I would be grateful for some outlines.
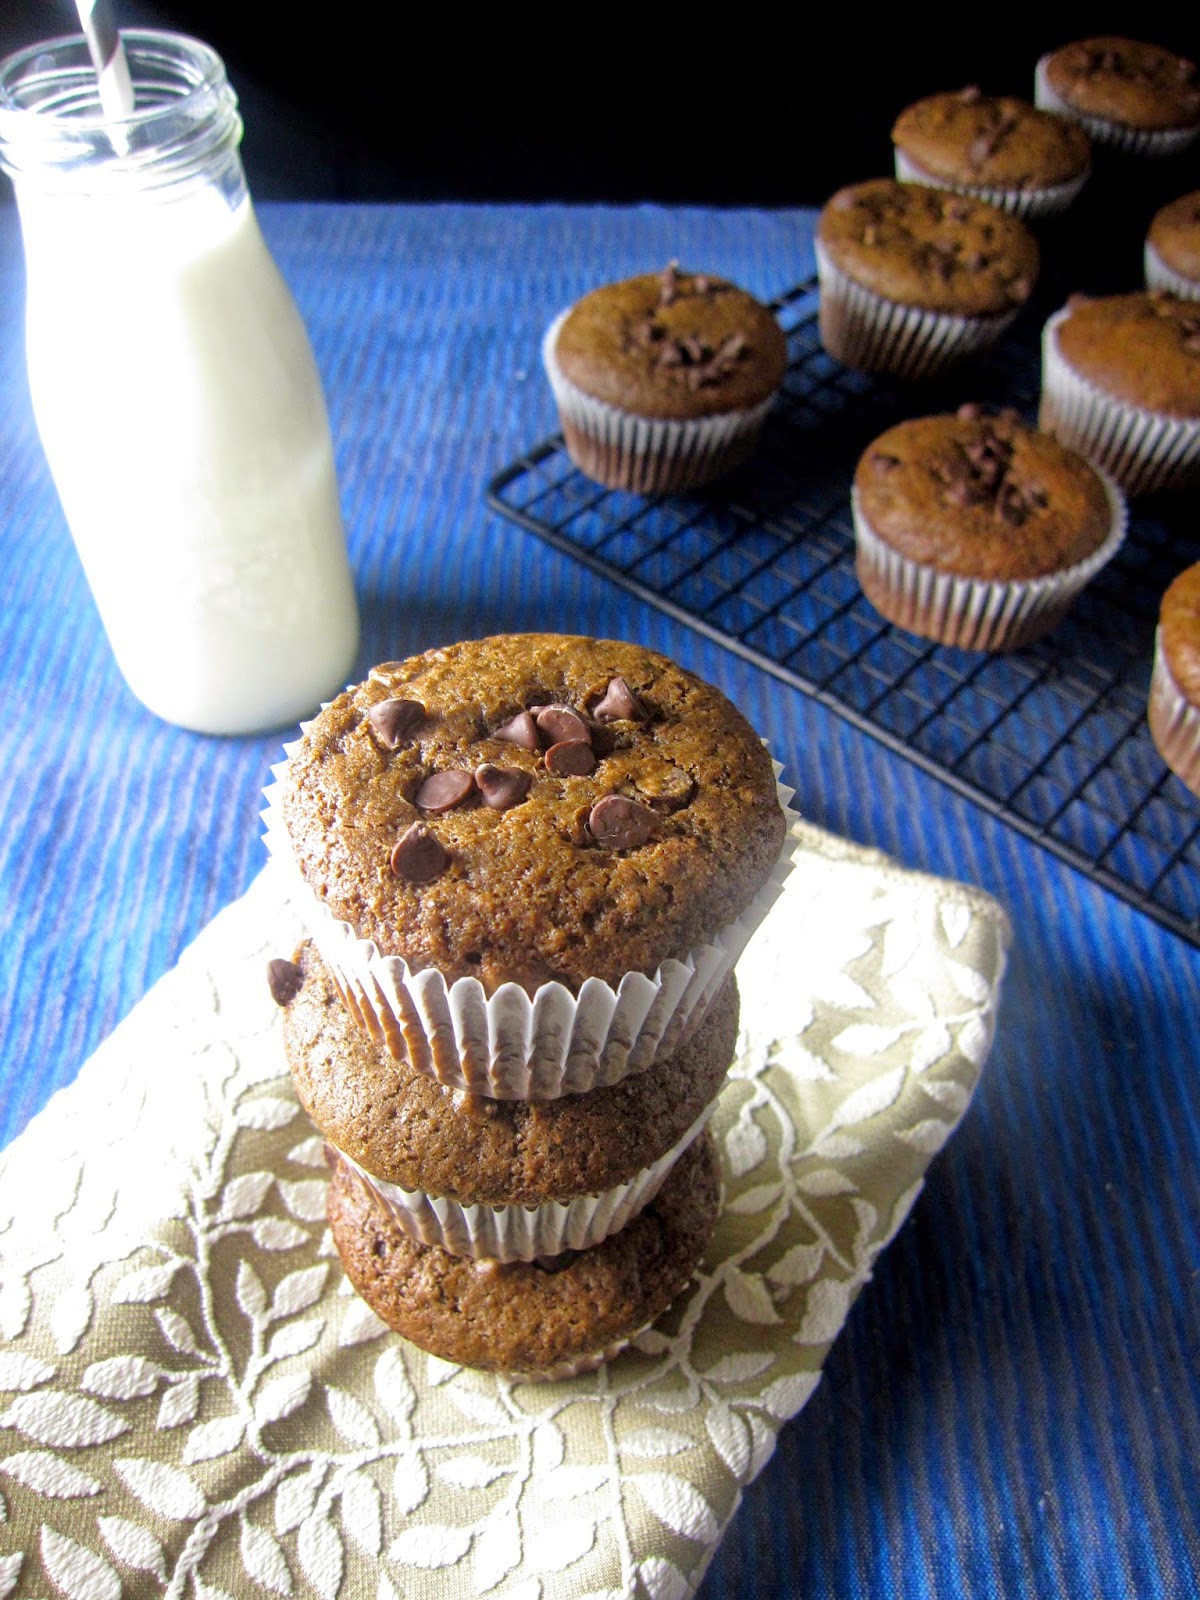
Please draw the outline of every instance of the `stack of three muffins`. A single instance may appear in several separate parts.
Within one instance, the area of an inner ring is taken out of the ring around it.
[[[472,1367],[542,1377],[566,1376],[606,1360],[655,1319],[690,1280],[715,1225],[720,1181],[705,1123],[733,1056],[738,1022],[733,962],[777,893],[788,866],[786,795],[754,731],[720,693],[653,652],[617,642],[541,634],[474,641],[383,666],[335,700],[304,731],[268,794],[267,844],[288,875],[313,940],[271,970],[273,992],[286,1008],[284,1043],[301,1100],[330,1144],[330,1228],[350,1281],[382,1320],[433,1354]]]

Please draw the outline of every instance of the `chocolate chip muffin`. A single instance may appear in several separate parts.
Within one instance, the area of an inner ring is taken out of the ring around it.
[[[908,420],[887,431],[868,448],[857,466],[853,493],[857,571],[865,593],[882,615],[913,632],[962,648],[1000,650],[1023,646],[1054,626],[1086,583],[1116,551],[1126,522],[1121,497],[1082,457],[1021,422],[1014,411],[991,416],[969,404],[954,415]]]
[[[1081,125],[1038,109],[1016,98],[984,94],[976,85],[957,92],[930,95],[903,110],[892,129],[897,177],[970,195],[1020,217],[1046,216],[1064,210],[1080,191],[1090,169],[1090,144]]]
[[[492,1100],[447,1088],[391,1057],[352,1024],[313,945],[307,943],[297,952],[284,1021],[285,1050],[301,1102],[326,1137],[372,1187],[404,1232],[424,1243],[438,1243],[457,1254],[524,1260],[588,1247],[620,1228],[650,1200],[686,1144],[698,1134],[733,1058],[738,1016],[736,984],[729,978],[694,1036],[670,1058],[613,1086],[542,1102]]]
[[[1171,583],[1161,602],[1148,711],[1149,730],[1163,759],[1195,796],[1200,797],[1200,562],[1188,568]]]
[[[1163,289],[1183,299],[1200,299],[1200,189],[1182,196],[1159,210],[1153,218],[1145,244],[1144,262],[1146,289]]]
[[[1092,299],[1077,294],[1047,323],[1043,338],[1040,425],[1107,471],[1131,495],[1200,482],[1200,307],[1194,302],[1156,290]]]
[[[299,902],[353,1014],[397,1056],[445,1081],[502,1098],[548,1097],[604,1084],[671,1052],[704,1013],[781,881],[786,824],[771,761],[752,728],[722,694],[662,656],[634,645],[565,635],[528,634],[469,641],[378,668],[320,713],[291,752],[268,814],[268,844],[293,875]]]
[[[543,344],[543,359],[558,405],[568,452],[582,472],[606,486],[647,494],[684,491],[710,482],[737,466],[749,453],[786,369],[786,340],[773,314],[750,295],[718,276],[682,271],[672,264],[659,274],[647,274],[595,289],[553,323]]]
[[[719,1180],[714,1146],[706,1133],[683,1155],[653,1201],[620,1232],[582,1252],[565,1252],[544,1263],[471,1260],[410,1239],[353,1170],[335,1157],[327,1207],[333,1238],[349,1280],[368,1305],[395,1331],[440,1358],[479,1369],[548,1379],[569,1376],[599,1365],[658,1317],[687,1286],[713,1233],[719,1201]]]
[[[1194,63],[1156,45],[1112,36],[1101,36],[1072,43],[1041,58],[1035,74],[1035,95],[1037,106],[1080,122],[1094,141],[1137,155],[1157,156],[1172,154],[1186,147],[1200,130],[1200,87]]]
[[[962,356],[995,342],[1033,291],[1040,261],[1036,241],[1022,222],[981,201],[924,185],[879,179],[847,187],[834,195],[821,212],[816,243],[820,288],[819,326],[825,350],[851,367],[909,378],[931,377]]]

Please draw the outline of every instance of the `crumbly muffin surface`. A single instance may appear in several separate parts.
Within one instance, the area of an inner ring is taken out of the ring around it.
[[[1049,56],[1045,70],[1050,87],[1071,109],[1137,130],[1154,131],[1191,127],[1200,121],[1200,88],[1194,63],[1159,46],[1115,36],[1100,36],[1071,43]]]
[[[1182,196],[1160,209],[1153,218],[1149,231],[1149,242],[1165,264],[1183,277],[1200,282],[1200,189]]]
[[[821,212],[817,237],[831,261],[854,281],[892,301],[925,310],[971,316],[1006,314],[1027,301],[1037,278],[1039,259],[1037,243],[1024,223],[983,202],[928,186],[879,178],[845,188],[835,194]]]
[[[643,275],[593,290],[571,309],[558,333],[554,357],[568,380],[589,395],[625,411],[650,418],[686,420],[754,407],[775,392],[782,380],[787,362],[785,338],[772,312],[747,293],[717,276],[681,271],[671,265],[661,273]]]
[[[614,1188],[654,1163],[680,1140],[717,1094],[734,1053],[738,1016],[736,984],[730,979],[694,1035],[674,1056],[613,1086],[545,1102],[490,1100],[445,1086],[392,1057],[350,1022],[315,948],[307,943],[295,954],[304,984],[285,1009],[284,1046],[301,1102],[323,1133],[371,1174],[407,1189],[452,1198],[464,1205],[539,1205]]]
[[[1070,182],[1086,172],[1090,158],[1089,139],[1078,124],[1040,110],[1017,98],[984,94],[972,86],[959,92],[932,95],[903,110],[892,129],[892,141],[924,172],[943,181],[1011,190],[1041,189]]]
[[[478,1261],[410,1240],[345,1164],[335,1160],[327,1205],[332,1235],[348,1277],[364,1300],[389,1326],[425,1350],[444,1359],[483,1370],[537,1374],[572,1359],[583,1358],[636,1333],[660,1315],[689,1282],[713,1233],[720,1198],[715,1147],[706,1133],[677,1162],[655,1200],[619,1232],[583,1252],[569,1252],[544,1263]]]
[[[1075,565],[1093,553],[1111,532],[1112,510],[1101,479],[1082,457],[1009,414],[990,416],[968,405],[957,414],[908,420],[885,432],[863,453],[854,483],[863,516],[877,535],[910,559],[943,572],[987,580],[1031,580]]]
[[[1161,414],[1200,419],[1200,303],[1156,290],[1092,299],[1074,296],[1055,335],[1060,355],[1078,375],[1120,401]]]
[[[524,634],[464,642],[373,669],[367,680],[338,696],[309,726],[282,780],[284,820],[300,872],[331,914],[416,970],[436,966],[448,981],[475,975],[489,994],[509,980],[527,988],[558,979],[576,993],[588,975],[616,983],[628,970],[647,973],[709,940],[748,907],[778,859],[786,829],[769,757],[750,725],[721,693],[655,652],[628,643],[554,634]]]
[[[1200,563],[1195,563],[1177,576],[1163,596],[1160,611],[1161,644],[1172,676],[1187,700],[1200,709]]]

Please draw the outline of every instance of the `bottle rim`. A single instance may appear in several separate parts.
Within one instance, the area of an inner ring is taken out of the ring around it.
[[[228,83],[223,60],[210,46],[188,35],[161,30],[128,29],[121,34],[138,103],[128,116],[110,120],[101,107],[98,83],[83,34],[64,35],[23,48],[0,61],[0,168],[15,180],[67,174],[82,167],[109,164],[150,177],[194,168],[216,149],[237,144],[242,131],[235,93]]]

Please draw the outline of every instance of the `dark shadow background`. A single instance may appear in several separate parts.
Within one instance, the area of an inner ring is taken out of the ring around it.
[[[255,198],[557,200],[774,206],[819,205],[842,183],[891,171],[889,128],[899,109],[920,95],[973,83],[1030,98],[1037,55],[1073,38],[1106,31],[1151,38],[1188,55],[1200,52],[1200,21],[1189,7],[1191,25],[1135,6],[1052,5],[1021,10],[965,7],[936,24],[917,6],[898,17],[855,5],[781,15],[777,8],[615,11],[610,19],[588,7],[553,12],[400,7],[364,0],[352,8],[327,3],[300,20],[299,8],[245,0],[114,0],[119,24],[175,28],[204,38],[222,54],[243,106],[245,167]],[[77,28],[71,0],[0,0],[0,54]]]

